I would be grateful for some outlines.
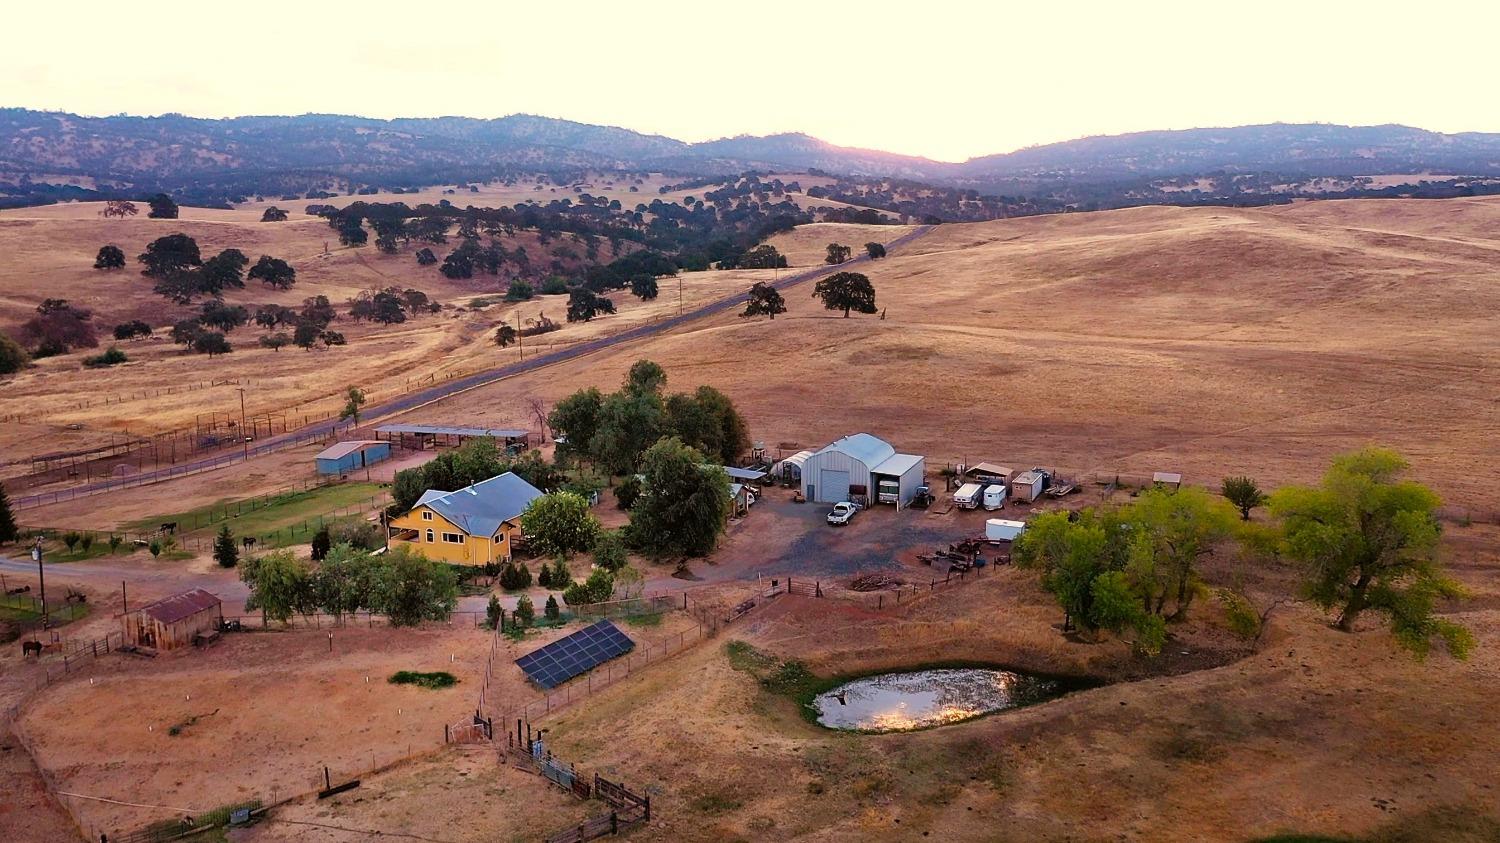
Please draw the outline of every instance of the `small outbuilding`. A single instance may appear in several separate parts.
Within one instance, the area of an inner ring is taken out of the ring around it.
[[[783,459],[774,465],[772,469],[772,476],[779,478],[783,483],[800,485],[801,481],[803,468],[807,460],[812,457],[814,452],[810,450],[803,450]]]
[[[1182,476],[1180,473],[1168,472],[1154,472],[1152,481],[1154,485],[1164,487],[1174,491],[1180,488],[1182,481]]]
[[[1010,486],[1012,498],[1019,501],[1030,502],[1035,500],[1041,496],[1046,486],[1046,476],[1043,472],[1036,470],[1028,470],[1014,476]]]
[[[163,650],[170,650],[189,645],[201,636],[212,636],[217,634],[223,618],[221,599],[201,587],[190,590],[149,603],[122,616],[124,641],[128,645]]]
[[[392,445],[388,442],[373,440],[354,440],[334,444],[318,454],[315,458],[318,473],[324,475],[336,475],[365,468],[390,458]]]
[[[1009,486],[1014,473],[1011,468],[987,462],[980,462],[965,469],[964,476],[974,482],[989,483],[998,483]]]
[[[925,459],[919,455],[897,453],[891,445],[875,436],[865,433],[857,433],[840,439],[809,456],[801,466],[800,484],[804,497],[810,501],[828,503],[851,501],[867,505],[878,502],[895,504],[899,508],[908,505],[923,482],[925,471]]]

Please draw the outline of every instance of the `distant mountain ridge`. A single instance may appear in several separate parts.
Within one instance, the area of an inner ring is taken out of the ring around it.
[[[492,119],[458,117],[379,119],[321,114],[204,119],[180,115],[92,117],[10,108],[0,110],[0,186],[87,178],[102,191],[160,189],[210,197],[304,189],[309,180],[330,176],[368,184],[426,184],[490,178],[507,172],[599,169],[660,170],[687,175],[726,175],[753,169],[815,169],[838,175],[908,179],[989,191],[1046,189],[1051,186],[1167,178],[1218,171],[1338,176],[1433,172],[1477,176],[1500,176],[1500,133],[1445,134],[1397,125],[1351,127],[1327,124],[1281,124],[1146,132],[1084,138],[951,163],[873,150],[840,147],[801,133],[734,137],[696,143],[619,128],[524,114]]]

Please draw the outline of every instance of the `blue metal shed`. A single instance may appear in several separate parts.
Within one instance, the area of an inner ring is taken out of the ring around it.
[[[326,449],[315,457],[318,474],[335,475],[364,468],[387,459],[391,457],[391,445],[387,442],[371,440],[359,440],[338,443]]]

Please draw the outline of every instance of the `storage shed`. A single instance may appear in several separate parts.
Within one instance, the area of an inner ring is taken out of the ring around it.
[[[778,462],[772,469],[773,476],[780,478],[783,482],[800,484],[803,468],[807,460],[812,457],[814,452],[809,450],[802,450]]]
[[[1034,501],[1041,496],[1045,488],[1045,476],[1041,471],[1032,470],[1022,472],[1014,477],[1010,486],[1013,499],[1028,502]]]
[[[861,501],[868,505],[877,500],[903,507],[909,503],[922,483],[925,470],[925,459],[918,455],[898,454],[890,444],[870,434],[859,433],[842,438],[811,455],[802,463],[800,484],[803,494],[808,501],[827,503]],[[886,493],[879,492],[883,481]]]
[[[169,650],[192,644],[197,635],[211,635],[217,633],[223,616],[221,600],[201,587],[190,590],[147,604],[122,616],[123,634],[126,644],[160,650]]]
[[[1182,474],[1173,472],[1154,472],[1153,477],[1153,484],[1159,486],[1165,487],[1174,491],[1180,488],[1182,481]]]
[[[338,443],[319,453],[315,458],[318,474],[335,475],[364,468],[387,459],[391,457],[391,446],[389,442],[370,440],[357,440]]]

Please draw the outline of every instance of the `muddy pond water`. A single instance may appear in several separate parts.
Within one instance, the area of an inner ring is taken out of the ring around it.
[[[999,669],[979,668],[946,668],[874,675],[853,680],[817,696],[812,703],[819,723],[827,728],[875,732],[909,731],[960,722],[997,711],[1033,704],[1058,696],[1070,689],[1059,680]]]

